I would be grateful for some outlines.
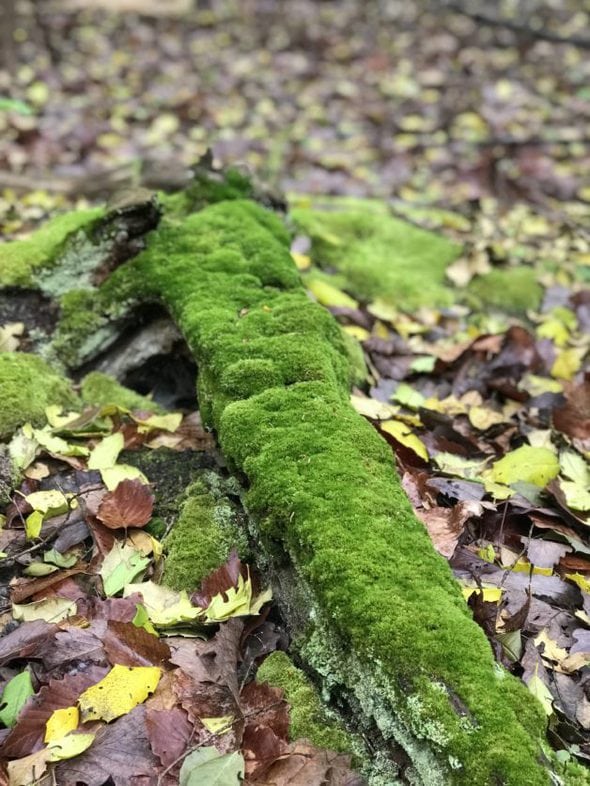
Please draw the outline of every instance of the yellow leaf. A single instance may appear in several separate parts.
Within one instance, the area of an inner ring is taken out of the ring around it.
[[[493,426],[505,422],[504,415],[486,407],[474,406],[469,409],[468,414],[469,422],[478,430],[484,431]]]
[[[95,734],[89,733],[70,733],[60,739],[53,742],[48,746],[49,757],[48,761],[55,762],[75,757],[79,755],[90,747],[95,738]]]
[[[557,642],[550,638],[546,630],[544,629],[535,637],[534,642],[535,646],[544,648],[541,655],[544,660],[553,662],[559,664],[567,657],[568,653],[564,648],[558,646]]]
[[[156,689],[161,676],[161,670],[157,667],[129,667],[116,664],[111,670],[100,682],[84,691],[78,699],[81,711],[82,722],[86,722],[90,720],[104,720],[108,722],[129,712],[136,706],[144,702],[150,693]]]
[[[137,592],[142,595],[145,609],[150,620],[153,624],[162,627],[172,626],[184,622],[196,620],[202,615],[202,610],[191,604],[186,591],[177,592],[171,589],[158,585],[151,581],[141,583],[129,584],[123,589],[124,598]]]
[[[146,433],[152,430],[162,430],[174,433],[179,427],[184,416],[180,413],[168,413],[164,415],[151,415],[148,419],[141,420],[131,415],[133,419],[138,425],[138,429],[139,433]]]
[[[15,620],[31,621],[41,619],[50,622],[58,622],[77,613],[77,606],[76,602],[69,599],[55,596],[44,600],[22,605],[16,604],[12,604],[13,616]]]
[[[43,520],[43,513],[37,510],[36,510],[29,514],[25,520],[25,534],[27,539],[33,539],[38,537],[41,531]]]
[[[577,585],[581,590],[585,592],[590,593],[590,581],[583,575],[579,573],[567,574],[566,572],[565,577]]]
[[[357,308],[359,303],[347,294],[331,284],[319,278],[313,278],[305,282],[308,289],[315,297],[318,302],[327,307],[340,307]]]
[[[527,685],[532,694],[540,701],[547,716],[553,715],[553,697],[547,686],[545,684],[538,676],[538,666],[537,664],[535,673],[528,682]]]
[[[236,586],[214,596],[205,610],[205,618],[207,622],[222,622],[232,617],[254,615],[259,613],[261,607],[272,598],[272,591],[268,589],[255,598],[252,598],[252,586],[249,574],[246,580],[240,575]]]
[[[380,424],[381,430],[393,436],[396,441],[408,448],[425,461],[429,460],[428,452],[424,444],[409,428],[405,423],[395,420],[389,420]]]
[[[200,718],[201,722],[210,733],[215,734],[223,734],[228,732],[231,728],[234,720],[234,716],[230,715],[207,718]]]
[[[291,255],[296,266],[299,271],[304,271],[310,268],[311,264],[311,258],[307,255],[296,252],[291,252]]]
[[[583,359],[587,349],[578,347],[570,347],[560,352],[557,357],[551,369],[551,375],[555,378],[560,379],[571,380],[580,368]]]
[[[45,408],[45,414],[48,422],[52,428],[60,430],[69,424],[75,421],[80,417],[80,413],[72,412],[68,412],[62,415],[63,408],[58,405],[51,405]]]
[[[344,332],[360,341],[363,341],[369,338],[371,334],[368,330],[360,326],[354,325],[347,325],[342,328]]]
[[[79,721],[79,712],[76,706],[69,707],[55,710],[46,722],[46,728],[44,741],[48,743],[58,740],[66,736],[70,732],[77,728]]]
[[[559,461],[552,451],[545,448],[538,448],[524,445],[510,452],[493,464],[491,471],[491,478],[494,482],[510,485],[519,482],[531,483],[542,488],[559,474]]]
[[[483,588],[462,586],[462,593],[466,601],[475,593],[483,595],[483,601],[493,603],[497,603],[501,600],[503,589],[498,587],[481,587]]]
[[[27,502],[34,510],[39,511],[44,514],[50,511],[58,513],[67,512],[69,505],[69,500],[62,492],[56,489],[50,489],[52,490],[34,492],[25,496]]]
[[[104,468],[100,470],[101,476],[104,483],[109,491],[115,490],[119,483],[128,479],[132,480],[137,479],[146,484],[150,484],[145,475],[136,467],[129,465],[120,464],[115,466]]]
[[[383,420],[389,418],[396,413],[397,408],[375,399],[355,394],[351,394],[350,401],[356,412],[367,418],[377,420]]]
[[[122,432],[117,432],[102,439],[94,448],[90,454],[88,461],[88,469],[104,470],[113,467],[116,463],[119,454],[124,446],[124,438]]]

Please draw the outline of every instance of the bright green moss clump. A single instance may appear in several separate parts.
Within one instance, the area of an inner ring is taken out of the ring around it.
[[[527,266],[492,270],[491,272],[473,279],[468,288],[468,293],[477,298],[481,304],[496,307],[504,312],[522,313],[530,309],[537,309],[542,299],[543,290],[537,279],[537,274],[534,268]]]
[[[116,379],[100,372],[91,372],[83,378],[80,391],[82,399],[85,403],[97,405],[115,404],[121,407],[131,410],[139,410],[158,413],[162,411],[161,407],[155,402],[118,383]]]
[[[370,202],[365,210],[361,207],[329,209],[293,208],[291,215],[298,228],[312,237],[312,253],[315,261],[322,267],[334,268],[346,277],[346,289],[358,298],[369,301],[379,298],[408,310],[424,305],[432,307],[451,304],[453,298],[452,291],[444,285],[446,266],[457,257],[461,248],[443,237],[415,227],[378,209],[374,203]]]
[[[42,425],[45,421],[45,408],[51,404],[55,404],[73,408],[78,405],[78,401],[70,386],[69,381],[55,373],[39,356],[17,352],[0,353],[0,439],[8,438],[21,424],[29,421],[36,425]]]
[[[57,216],[49,221],[28,238],[23,240],[9,243],[0,247],[0,285],[28,287],[34,285],[34,274],[38,269],[51,262],[58,253],[62,245],[69,234],[92,222],[104,213],[103,208],[94,208],[86,210],[73,211]]]
[[[193,591],[199,587],[203,578],[225,562],[234,548],[240,556],[244,557],[247,551],[246,532],[240,532],[233,518],[233,512],[228,503],[215,498],[206,488],[203,482],[199,481],[189,487],[177,521],[165,542],[167,554],[162,582],[178,590]]]
[[[126,266],[125,276],[135,274],[149,297],[161,297],[183,332],[199,366],[199,398],[203,415],[217,428],[223,453],[248,480],[247,504],[271,553],[279,547],[289,554],[299,576],[345,652],[353,652],[380,695],[374,699],[365,691],[364,710],[388,734],[409,747],[408,739],[418,739],[431,753],[417,763],[418,783],[545,786],[551,781],[540,754],[546,722],[539,705],[516,679],[497,671],[487,639],[475,624],[445,561],[434,551],[423,526],[416,520],[395,472],[390,449],[369,424],[353,411],[348,401],[350,370],[341,330],[327,312],[307,299],[288,252],[288,240],[278,219],[254,204],[238,201],[213,205],[179,223],[160,226],[146,251]],[[406,247],[414,269],[421,266],[429,281],[452,255],[447,243],[409,241],[406,226],[374,224],[374,216],[339,216],[327,218],[328,228],[351,241],[359,254],[389,254],[396,244]],[[338,667],[329,679],[353,694],[358,691],[358,675]],[[360,274],[345,242],[337,250],[350,263],[351,276]],[[375,231],[377,252],[359,251]],[[405,298],[418,290],[404,287],[404,273],[396,284]],[[416,284],[427,299],[433,295],[421,278]],[[437,723],[428,724],[428,712],[437,712]],[[121,268],[111,278],[109,286],[116,287]],[[382,287],[383,280],[377,276],[368,286]],[[434,693],[428,687],[432,682],[441,687]]]
[[[314,687],[303,671],[293,665],[286,653],[277,650],[268,656],[257,671],[257,682],[266,682],[275,687],[281,688],[290,707],[290,720],[289,735],[291,740],[308,739],[318,747],[340,752],[351,753],[353,748],[350,737],[342,726],[329,717]]]

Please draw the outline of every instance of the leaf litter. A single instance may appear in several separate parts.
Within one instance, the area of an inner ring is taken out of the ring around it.
[[[351,403],[379,431],[392,447],[406,492],[437,550],[448,559],[472,613],[490,640],[496,659],[524,681],[548,714],[552,743],[565,754],[590,763],[590,715],[585,694],[590,664],[590,342],[587,309],[590,298],[584,266],[577,265],[573,251],[553,273],[544,266],[538,240],[533,243],[520,239],[542,292],[538,308],[516,313],[503,311],[501,304],[478,308],[466,295],[471,276],[457,277],[458,269],[449,271],[456,284],[456,304],[444,309],[424,308],[406,314],[402,308],[358,299],[354,309],[330,308],[346,330],[357,327],[367,366],[366,381],[352,392]],[[480,252],[490,256],[492,237],[495,255],[511,255],[512,244],[502,232],[512,212],[509,208],[498,230],[487,227],[488,245],[480,245]],[[311,253],[307,269],[313,271],[319,261]],[[521,205],[512,209],[524,215]]]
[[[21,459],[22,483],[11,494],[0,539],[4,555],[0,565],[9,580],[10,605],[0,615],[5,632],[0,644],[2,675],[0,710],[0,767],[10,786],[27,786],[48,774],[64,786],[125,786],[136,781],[157,786],[247,783],[286,785],[302,770],[308,784],[340,783],[340,774],[352,774],[350,756],[322,751],[303,741],[293,743],[289,737],[289,709],[282,690],[252,681],[258,663],[285,640],[264,620],[272,595],[249,565],[242,564],[235,552],[190,594],[160,585],[162,546],[150,531],[155,495],[148,478],[135,476],[117,462],[131,424],[136,424],[132,448],[202,449],[211,442],[203,439],[194,416],[175,413],[149,418],[111,406],[66,415],[50,407],[47,426],[37,430],[26,424],[13,438],[9,449]],[[38,477],[26,470],[41,463],[48,469]],[[41,518],[34,532],[29,521],[36,512]],[[80,457],[74,468],[65,460],[68,454]],[[175,438],[186,420],[189,425]]]

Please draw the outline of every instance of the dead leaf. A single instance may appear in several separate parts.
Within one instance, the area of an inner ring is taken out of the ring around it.
[[[437,507],[429,509],[416,509],[416,514],[427,528],[434,546],[439,553],[448,558],[452,556],[467,520],[472,517],[481,515],[483,508],[479,502],[471,500],[457,503],[453,508]]]
[[[97,518],[106,526],[112,529],[127,527],[143,527],[151,520],[154,502],[154,497],[150,487],[137,480],[122,480],[113,491],[109,492],[103,498],[97,513]]]

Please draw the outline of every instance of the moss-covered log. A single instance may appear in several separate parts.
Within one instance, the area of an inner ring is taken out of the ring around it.
[[[412,765],[402,774],[407,783],[526,786],[556,783],[558,766],[545,741],[546,721],[540,705],[519,681],[496,665],[484,634],[475,624],[446,562],[435,552],[422,524],[417,520],[402,489],[388,446],[349,405],[350,363],[341,330],[328,312],[309,300],[290,257],[288,232],[279,218],[250,200],[222,201],[188,215],[171,214],[149,235],[145,251],[116,268],[99,287],[87,290],[102,324],[107,324],[116,303],[159,302],[166,307],[183,334],[199,367],[198,389],[202,415],[216,429],[223,452],[246,489],[245,501],[256,527],[257,538],[277,576],[288,575],[279,592],[297,624],[295,646],[300,658],[322,677],[326,691],[338,691],[358,713],[357,725],[378,727],[385,745],[390,738],[406,750]],[[393,761],[381,768],[380,784],[396,784],[398,772]],[[584,772],[574,765],[571,783],[583,783]]]

